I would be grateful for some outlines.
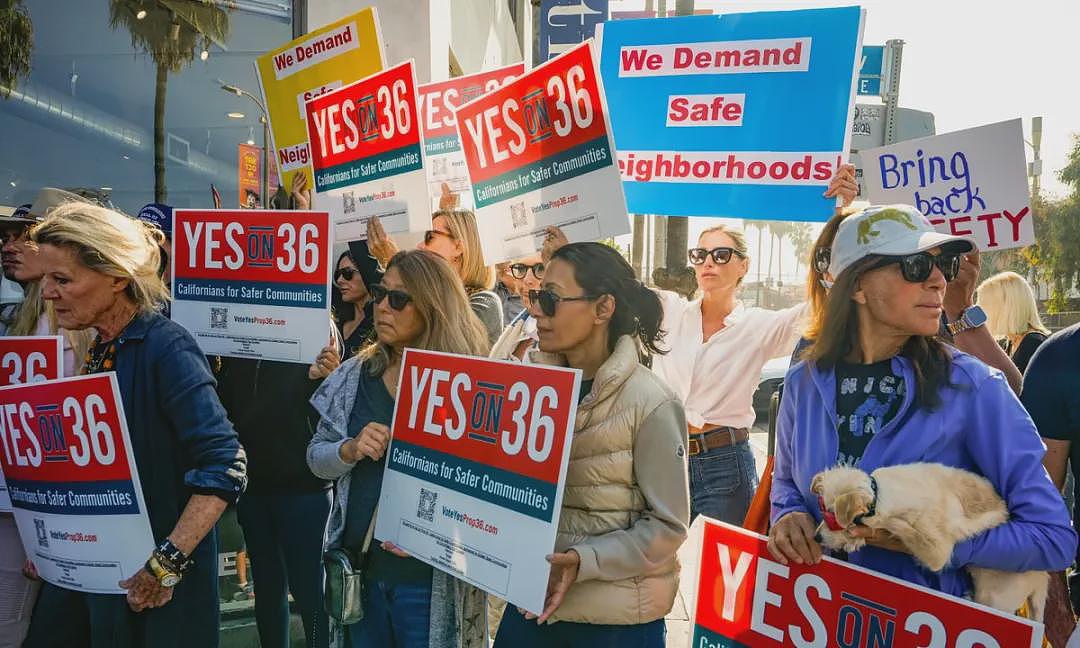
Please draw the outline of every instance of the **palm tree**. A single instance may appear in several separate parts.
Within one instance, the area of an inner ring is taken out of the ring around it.
[[[179,72],[194,59],[197,53],[208,48],[213,42],[222,43],[227,39],[229,30],[228,13],[211,0],[110,0],[110,25],[113,29],[124,27],[129,31],[133,45],[150,55],[156,66],[154,117],[154,150],[155,202],[165,202],[167,193],[165,179],[165,112],[168,72]]]
[[[19,80],[30,73],[33,45],[33,25],[28,12],[22,5],[22,0],[0,0],[0,98],[7,99]]]
[[[808,254],[814,242],[811,234],[812,226],[808,223],[791,223],[788,235],[788,237],[792,244],[796,257],[796,275],[803,261],[808,258]]]

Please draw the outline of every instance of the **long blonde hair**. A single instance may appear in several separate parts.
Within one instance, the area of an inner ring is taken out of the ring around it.
[[[1042,323],[1033,291],[1028,282],[1020,275],[1014,272],[1001,272],[985,280],[977,289],[978,297],[977,302],[987,314],[988,327],[994,337],[1003,338],[1035,331],[1049,335],[1049,331]]]
[[[484,290],[490,290],[495,286],[496,274],[494,267],[485,265],[475,214],[469,210],[453,209],[455,210],[440,210],[432,214],[432,218],[441,216],[446,220],[449,232],[461,246],[462,252],[460,278],[468,293]]]
[[[70,331],[59,328],[57,319],[51,303],[43,298],[40,279],[26,283],[24,287],[24,297],[7,334],[11,336],[35,336],[40,318],[44,313],[48,318],[49,326],[48,335],[62,335],[67,338],[72,348],[76,366],[70,369],[76,374],[80,369],[83,359],[92,342],[94,332],[89,329],[81,331]]]
[[[409,348],[485,357],[490,348],[487,332],[479,319],[473,312],[461,281],[447,261],[436,254],[423,250],[398,252],[389,262],[386,271],[396,268],[414,307],[422,322],[422,331]],[[381,375],[392,361],[394,351],[387,345],[377,341],[360,351],[359,355],[371,375]]]
[[[129,279],[125,293],[142,312],[156,312],[171,298],[158,273],[164,236],[160,229],[106,208],[79,202],[71,202],[53,210],[46,219],[31,229],[30,237],[38,245],[47,244],[72,249],[83,266],[107,276]]]

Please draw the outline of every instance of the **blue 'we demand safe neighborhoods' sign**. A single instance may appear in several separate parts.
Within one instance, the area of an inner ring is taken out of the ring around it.
[[[836,167],[846,160],[865,13],[858,7],[605,22],[602,29],[601,71],[610,110],[617,155],[629,211],[638,213],[792,220],[828,220],[835,204],[821,196]]]

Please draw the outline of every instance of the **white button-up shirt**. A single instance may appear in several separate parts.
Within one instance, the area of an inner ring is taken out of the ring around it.
[[[778,311],[745,307],[740,301],[724,321],[724,327],[707,340],[703,340],[701,300],[688,301],[673,292],[657,291],[664,306],[663,328],[667,333],[661,346],[670,349],[669,353],[653,357],[653,369],[683,401],[688,423],[700,428],[708,424],[748,429],[754,422],[753,395],[759,383],[761,371],[766,362],[772,358],[791,354],[803,330],[802,321],[807,308],[805,304]]]

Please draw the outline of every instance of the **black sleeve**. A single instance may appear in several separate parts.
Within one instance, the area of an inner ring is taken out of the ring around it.
[[[1011,359],[1021,373],[1025,371],[1029,363],[1032,356],[1038,348],[1048,337],[1038,332],[1033,332],[1024,336],[1017,348]]]
[[[366,240],[360,241],[352,241],[348,242],[349,251],[354,263],[359,271],[366,287],[381,282],[383,274],[378,267],[378,262],[370,255],[368,245]]]

